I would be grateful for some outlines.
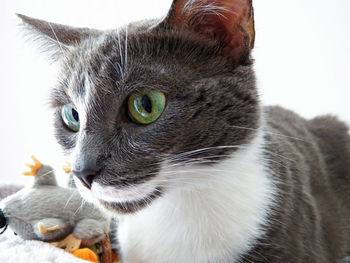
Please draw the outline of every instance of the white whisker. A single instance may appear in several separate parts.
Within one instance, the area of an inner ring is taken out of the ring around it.
[[[207,147],[199,149],[189,151],[177,154],[167,155],[165,153],[166,159],[163,160],[177,160],[182,158],[185,157],[201,153],[209,151],[212,151],[222,149],[232,149],[236,148],[239,149],[246,148],[246,146],[240,145],[241,146],[235,145],[229,145],[225,146],[225,145],[223,146],[217,146]]]
[[[124,59],[121,46],[120,33],[119,28],[117,28],[117,35],[118,39],[119,53],[120,57],[121,65],[120,69],[122,73],[121,76],[122,79],[124,79],[124,73],[122,69],[125,69],[124,60]]]
[[[98,54],[103,57],[103,58],[107,60],[107,61],[116,71],[118,73],[121,75],[123,74],[123,72],[119,63],[117,63],[118,69],[115,65],[108,57],[101,53]]]
[[[128,53],[128,28],[126,24],[125,27],[125,40],[124,47],[125,45],[124,51],[125,55],[124,56],[125,61],[124,62],[124,73],[127,72],[127,68],[128,56],[127,51]]]
[[[73,72],[74,74],[73,70],[69,64],[62,45],[57,36],[56,33],[53,28],[50,22],[47,22],[53,34],[61,52],[61,54],[63,57],[62,59],[65,64],[72,75],[74,75]]]
[[[63,210],[66,209],[66,208],[71,200],[74,196],[76,193],[77,192],[73,191],[70,196],[67,200],[67,201],[64,207],[63,206]]]
[[[86,201],[83,197],[81,200],[81,204],[76,210],[73,215],[73,217],[80,211],[81,211],[86,202]]]

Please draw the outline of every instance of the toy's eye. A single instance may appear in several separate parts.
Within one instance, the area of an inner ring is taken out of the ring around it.
[[[166,98],[164,93],[155,91],[151,91],[147,92],[140,92],[131,94],[128,100],[128,113],[131,118],[136,122],[140,124],[150,124],[156,121],[160,117],[164,110],[166,105]]]
[[[2,228],[6,226],[7,225],[7,221],[5,216],[1,209],[0,210],[0,228]]]
[[[3,228],[4,228],[0,233],[0,235],[4,233],[6,231],[7,227],[7,220],[1,209],[0,210],[0,229]]]
[[[72,107],[69,105],[64,105],[61,110],[61,116],[63,121],[67,127],[71,130],[75,132],[79,131],[80,127],[79,115],[77,111]]]

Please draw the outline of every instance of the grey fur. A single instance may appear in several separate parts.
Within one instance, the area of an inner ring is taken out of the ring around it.
[[[6,197],[12,194],[13,194],[23,188],[23,186],[12,184],[2,184],[0,187],[0,201]]]
[[[266,139],[266,158],[271,159],[270,164],[276,181],[280,182],[278,187],[280,192],[274,216],[270,217],[270,227],[266,236],[260,240],[254,249],[242,257],[244,262],[319,262],[326,263],[336,262],[347,255],[350,250],[350,235],[348,229],[350,222],[350,205],[349,201],[350,185],[350,139],[348,127],[333,116],[323,116],[310,120],[306,120],[294,113],[279,107],[266,107],[263,111],[267,122],[265,128],[267,132]]]
[[[211,151],[199,151],[191,157],[196,158],[205,157],[208,162],[201,165],[208,166],[211,160],[220,161],[235,151],[235,147],[216,148],[220,146],[240,146],[249,143],[257,130],[265,130],[265,156],[273,173],[274,179],[278,182],[279,198],[276,202],[275,213],[270,216],[266,236],[251,246],[251,250],[241,258],[241,262],[325,262],[335,262],[345,257],[349,251],[350,235],[348,230],[350,209],[348,201],[350,178],[350,140],[347,126],[332,117],[321,117],[309,121],[281,108],[261,108],[257,94],[255,79],[250,51],[254,35],[247,35],[242,24],[236,22],[234,35],[227,35],[217,17],[211,12],[199,17],[201,2],[175,0],[166,19],[131,24],[117,30],[82,35],[61,52],[64,60],[60,84],[52,93],[52,105],[56,110],[56,135],[59,142],[68,153],[75,148],[77,136],[63,125],[60,115],[60,108],[79,99],[88,100],[87,125],[81,147],[81,156],[88,152],[102,168],[94,179],[101,184],[121,189],[128,185],[136,185],[152,179],[159,170],[161,161],[180,153],[213,147]],[[126,101],[130,94],[140,90],[155,90],[164,92],[167,96],[167,107],[156,123],[144,126],[133,123],[126,114]],[[131,213],[151,204],[154,199],[161,198],[163,189],[158,189],[147,202],[129,203],[106,203],[105,207],[120,213]],[[45,23],[24,17],[24,21],[52,40],[60,40],[47,31]],[[238,1],[246,6],[247,16],[253,20],[251,1]],[[87,98],[86,81],[90,83],[89,92],[93,95]],[[178,4],[183,4],[187,8],[178,13]],[[52,30],[59,32],[63,27],[52,25]],[[240,43],[231,49],[231,43]],[[191,16],[191,10],[195,10],[195,16]],[[262,115],[265,122],[259,123]],[[172,162],[182,162],[181,158]],[[237,36],[239,41],[232,42]],[[63,31],[69,35],[69,29]],[[71,33],[76,37],[76,30]]]

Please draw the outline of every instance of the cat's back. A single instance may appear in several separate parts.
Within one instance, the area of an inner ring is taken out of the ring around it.
[[[267,126],[267,133],[270,133],[274,139],[285,144],[293,144],[299,149],[311,155],[314,160],[320,158],[323,160],[320,166],[324,165],[327,173],[331,177],[336,177],[350,180],[350,138],[349,127],[335,116],[329,115],[320,116],[310,120],[306,120],[295,113],[278,106],[269,106],[264,108],[264,116]]]
[[[263,111],[264,119],[264,127],[266,140],[264,157],[268,160],[271,172],[278,188],[279,195],[276,204],[276,212],[271,220],[269,232],[262,243],[268,243],[270,247],[259,246],[251,254],[253,261],[257,254],[261,254],[271,262],[334,262],[346,256],[346,252],[349,251],[350,235],[347,227],[350,223],[350,202],[348,197],[350,193],[350,139],[348,127],[336,118],[331,116],[318,117],[311,120],[307,120],[290,111],[276,106],[272,107],[265,107]]]

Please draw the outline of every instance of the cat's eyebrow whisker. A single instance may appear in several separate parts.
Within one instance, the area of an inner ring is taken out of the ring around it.
[[[120,67],[121,73],[121,78],[124,79],[124,72],[122,71],[122,67],[124,70],[125,65],[124,64],[124,58],[122,52],[121,44],[120,35],[120,31],[118,26],[117,31],[118,42],[119,50],[120,58],[122,66]]]
[[[127,51],[128,53],[128,29],[126,24],[125,27],[125,33],[124,52],[125,53],[124,58],[125,59],[124,64],[124,73],[127,72],[127,68],[128,56]]]
[[[118,73],[121,75],[123,74],[123,72],[120,64],[118,63],[117,62],[118,69],[115,65],[111,60],[111,59],[104,55],[105,54],[99,53],[100,56],[107,60],[107,61],[116,71]],[[112,80],[114,79],[109,78]]]
[[[107,74],[104,73],[96,75],[94,72],[94,71],[90,66],[90,72],[88,73],[94,76],[94,83],[95,85],[99,85],[99,89],[101,89],[104,93],[109,94],[113,94],[113,92],[107,88],[104,87],[104,83],[100,80],[103,79],[107,79],[113,82],[114,82],[113,78],[112,78]],[[105,59],[108,63],[112,65],[112,66],[117,72],[118,74],[118,70],[115,66],[110,59],[100,52],[96,55],[98,55]]]
[[[114,79],[109,76],[104,74],[105,75],[101,75],[100,78],[108,79],[109,80],[113,82],[114,82]],[[112,92],[107,89],[105,90],[104,91],[108,93],[113,94]]]
[[[47,22],[53,34],[61,52],[61,54],[63,57],[63,59],[62,59],[72,75],[74,75],[73,72],[74,74],[73,70],[69,64],[67,60],[67,57],[64,51],[61,43],[58,38],[56,33],[53,28],[50,22]]]

